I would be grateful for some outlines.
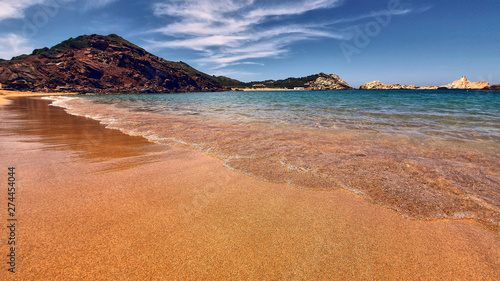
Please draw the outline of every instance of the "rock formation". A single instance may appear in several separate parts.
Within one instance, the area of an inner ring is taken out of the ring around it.
[[[320,73],[316,80],[308,82],[308,90],[348,90],[353,89],[348,83],[343,80],[338,76],[334,74],[330,74]]]
[[[439,88],[439,86],[424,86],[422,87],[417,87],[417,89],[428,90],[435,90]]]
[[[496,85],[492,85],[487,88],[485,88],[485,90],[494,91],[500,91],[500,84],[494,84]]]
[[[419,87],[412,85],[406,86],[408,85],[394,84],[384,84],[379,81],[372,81],[361,85],[359,89],[364,90],[374,90],[401,89],[418,89]]]
[[[487,90],[491,88],[488,82],[483,81],[473,82],[468,81],[466,77],[463,77],[447,85],[441,86],[430,86],[420,87],[413,85],[389,84],[384,84],[379,81],[374,81],[361,85],[359,89],[364,90],[377,90],[381,89],[385,90],[390,89],[420,89],[424,90],[431,89],[429,90],[442,89],[462,89],[483,90]]]
[[[72,92],[111,93],[154,93],[175,92],[220,91],[227,89],[211,77],[197,70],[182,62],[175,62],[167,61],[151,54],[116,35],[103,36],[99,35],[85,35],[76,38],[67,40],[53,47],[34,50],[32,54],[16,57],[9,61],[0,62],[0,82],[4,88],[18,90]]]
[[[485,81],[470,82],[465,76],[443,87],[445,87],[449,89],[473,89],[478,90],[483,89],[489,87],[489,83]]]

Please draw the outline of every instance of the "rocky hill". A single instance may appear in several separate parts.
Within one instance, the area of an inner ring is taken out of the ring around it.
[[[276,80],[254,81],[246,83],[225,77],[220,76],[214,78],[222,84],[229,87],[242,88],[268,88],[272,89],[285,88],[289,89],[302,88],[309,90],[340,90],[353,89],[350,85],[335,74],[330,74],[320,73],[304,77],[291,77],[284,79]]]
[[[348,83],[343,80],[338,76],[334,74],[330,74],[330,75],[322,73],[320,73],[318,78],[315,80],[308,83],[308,90],[349,90],[353,89]]]
[[[0,61],[0,82],[5,89],[40,91],[104,93],[155,93],[176,92],[219,91],[228,89],[212,77],[196,70],[183,62],[175,62],[167,61],[154,55],[116,35],[103,36],[99,35],[85,35],[67,40],[51,48],[35,49],[31,55],[24,55],[16,57],[9,61]]]

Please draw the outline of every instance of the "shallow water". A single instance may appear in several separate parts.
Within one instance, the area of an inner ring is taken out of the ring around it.
[[[53,104],[64,108],[70,113],[96,119],[107,125],[132,135],[141,135],[154,142],[188,147],[222,159],[228,168],[268,181],[287,183],[295,187],[312,190],[332,190],[341,188],[353,191],[376,203],[392,209],[409,218],[424,219],[472,219],[497,232],[500,228],[500,94],[491,92],[433,91],[405,91],[238,92],[149,95],[90,96],[78,98],[58,98]]]

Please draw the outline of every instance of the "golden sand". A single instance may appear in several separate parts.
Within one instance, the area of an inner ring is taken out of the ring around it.
[[[18,220],[17,271],[16,276],[1,274],[13,280],[493,280],[500,275],[500,237],[474,223],[445,221],[433,222],[411,221],[345,191],[314,192],[293,188],[287,185],[262,182],[225,168],[220,161],[203,155],[199,152],[146,143],[138,138],[134,139],[117,131],[105,129],[95,121],[68,115],[61,109],[47,106],[47,101],[23,101],[0,108],[1,119],[9,121],[1,129],[0,162],[6,173],[0,173],[0,182],[6,182],[7,166],[16,166]],[[0,205],[6,205],[6,196],[0,196]],[[3,257],[6,250],[6,242],[0,248]],[[1,231],[1,239],[5,241],[6,231]],[[133,147],[134,154],[126,153]]]

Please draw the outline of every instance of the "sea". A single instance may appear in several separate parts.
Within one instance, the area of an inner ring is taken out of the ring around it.
[[[500,92],[456,90],[346,90],[342,91],[260,91],[169,94],[91,95],[72,97],[53,97],[52,105],[64,108],[68,113],[94,119],[110,128],[120,130],[126,134],[142,136],[155,143],[196,150],[221,160],[228,169],[251,176],[260,180],[284,184],[310,192],[331,192],[338,189],[351,192],[381,206],[394,211],[409,219],[424,220],[472,220],[495,232],[500,232]]]

